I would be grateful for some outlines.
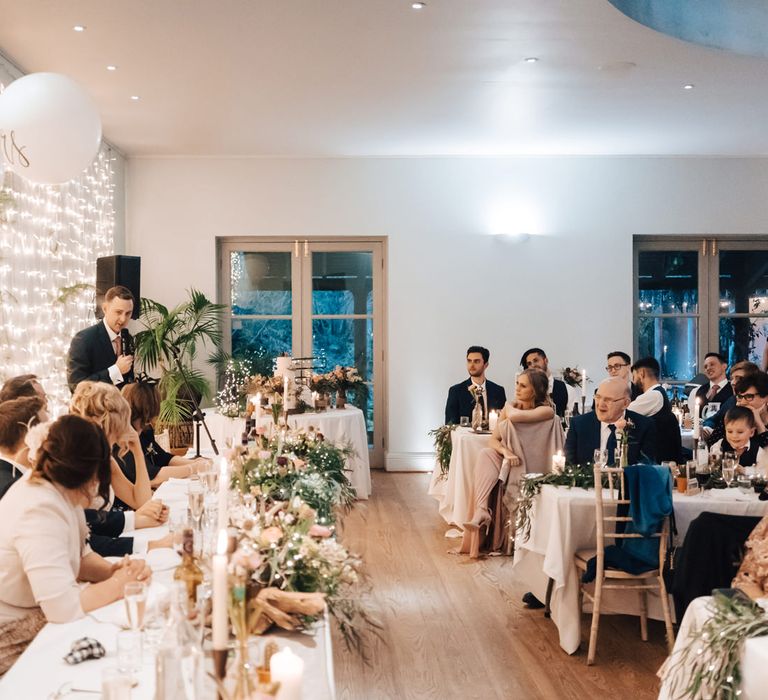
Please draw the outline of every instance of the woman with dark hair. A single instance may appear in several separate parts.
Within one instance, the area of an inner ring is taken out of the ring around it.
[[[138,432],[145,461],[152,487],[156,488],[165,481],[171,478],[185,478],[210,467],[211,461],[205,458],[189,459],[172,455],[166,451],[156,442],[153,425],[160,413],[160,392],[154,383],[140,380],[124,385],[121,392],[131,409],[131,425]],[[130,451],[121,460],[120,466],[128,479],[133,480],[135,472],[135,462]]]
[[[514,401],[505,404],[490,439],[489,446],[480,453],[475,468],[474,491],[474,511],[472,520],[464,523],[465,537],[460,552],[468,552],[472,558],[478,556],[480,544],[480,529],[485,527],[488,536],[493,525],[490,549],[500,549],[505,538],[504,524],[511,519],[500,510],[513,510],[513,499],[517,494],[519,477],[527,471],[542,471],[550,469],[553,454],[563,446],[562,426],[548,395],[548,376],[538,369],[527,369],[517,376]],[[505,485],[510,480],[504,496],[496,484]],[[495,517],[490,506],[491,502],[496,503]]]
[[[0,614],[0,673],[4,673],[47,621],[63,623],[78,619],[88,612],[122,598],[125,584],[132,581],[148,581],[152,573],[143,561],[124,559],[113,565],[90,550],[86,542],[86,524],[83,510],[95,496],[107,497],[110,478],[110,449],[101,429],[90,421],[67,414],[53,423],[34,427],[29,435],[31,471],[11,487],[0,503]],[[89,586],[81,587],[80,582],[90,582]]]
[[[5,401],[0,404],[0,499],[14,482],[30,469],[26,457],[26,451],[24,440],[28,430],[34,424],[47,421],[47,415],[44,408],[45,402],[39,396],[30,396]]]

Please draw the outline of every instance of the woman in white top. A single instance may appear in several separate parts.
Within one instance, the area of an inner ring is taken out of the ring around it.
[[[72,621],[95,609],[122,598],[125,584],[130,581],[149,580],[151,572],[143,561],[125,559],[113,565],[90,550],[85,540],[86,526],[83,509],[97,494],[104,496],[109,485],[110,467],[110,451],[101,429],[92,422],[66,414],[53,423],[39,426],[32,431],[47,432],[39,447],[30,450],[31,471],[14,484],[0,502],[0,613],[0,673],[4,673],[47,621],[60,623]]]

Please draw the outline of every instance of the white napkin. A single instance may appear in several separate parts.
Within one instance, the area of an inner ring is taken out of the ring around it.
[[[152,568],[153,572],[175,569],[181,563],[181,558],[172,548],[161,548],[148,551],[144,558],[149,566]]]

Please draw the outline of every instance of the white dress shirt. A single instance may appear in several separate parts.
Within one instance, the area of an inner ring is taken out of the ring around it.
[[[768,475],[768,450],[764,447],[760,447],[757,452],[755,465],[758,472],[764,476]],[[710,454],[721,454],[723,439],[720,439],[710,447]],[[751,447],[751,440],[748,440],[746,447],[747,452]]]
[[[640,395],[633,401],[629,404],[628,409],[644,416],[650,417],[655,415],[663,408],[664,402],[664,396],[655,388],[661,385],[657,383]]]
[[[114,364],[107,369],[111,380],[116,385],[121,383],[124,381],[123,376],[116,364]],[[109,337],[110,343],[114,346],[114,341],[120,336],[110,328],[105,319],[102,320]]]

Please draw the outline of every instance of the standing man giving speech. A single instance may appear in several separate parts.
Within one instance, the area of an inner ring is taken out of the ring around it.
[[[111,383],[120,388],[124,383],[133,381],[133,345],[132,338],[126,327],[132,315],[135,301],[130,290],[122,286],[115,286],[106,291],[102,308],[104,315],[103,321],[81,331],[74,336],[70,346],[67,363],[68,384],[72,392],[79,382],[87,380]]]

